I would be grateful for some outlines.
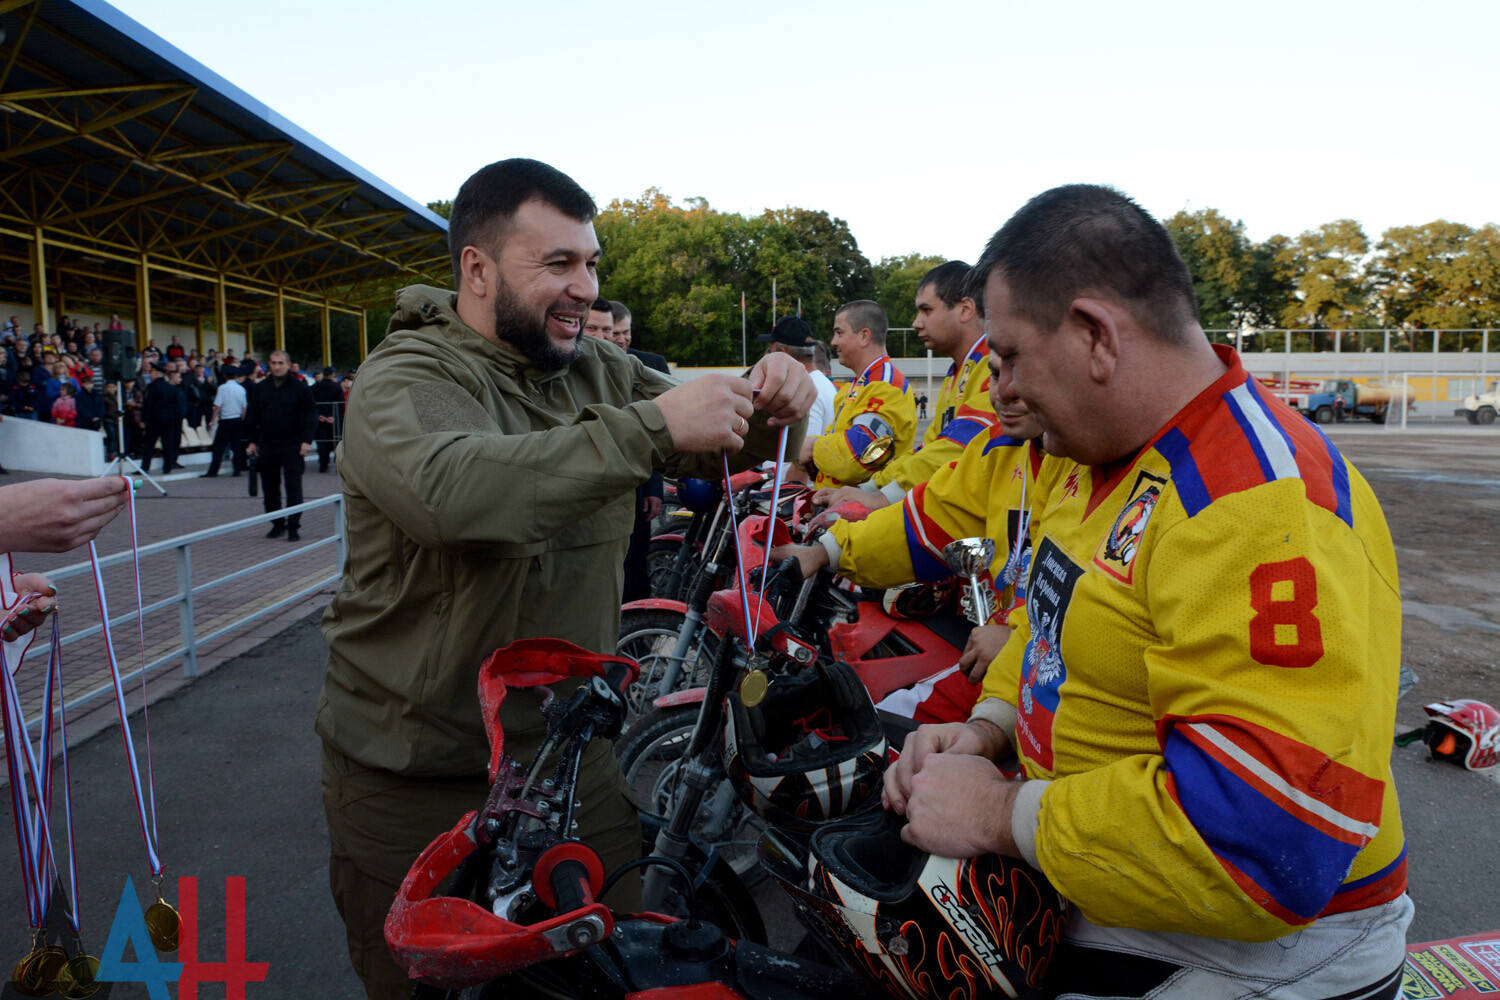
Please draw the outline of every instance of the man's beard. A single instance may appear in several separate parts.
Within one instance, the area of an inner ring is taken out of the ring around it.
[[[544,372],[558,371],[568,367],[580,354],[576,339],[571,349],[560,347],[548,336],[546,328],[547,316],[545,312],[539,317],[529,311],[514,295],[504,281],[499,281],[496,287],[494,310],[495,334],[526,357],[534,369]]]

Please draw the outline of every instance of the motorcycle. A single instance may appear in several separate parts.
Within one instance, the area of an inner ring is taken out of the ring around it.
[[[691,851],[673,858],[645,857],[605,876],[598,853],[569,835],[579,764],[589,739],[619,731],[636,667],[625,659],[596,655],[559,640],[523,640],[496,652],[481,669],[481,698],[491,745],[492,791],[481,809],[469,813],[421,854],[402,883],[384,928],[396,962],[419,982],[413,1000],[493,1000],[527,994],[607,1000],[667,996],[756,1000],[827,1000],[834,997],[862,1000],[883,995],[866,981],[847,971],[770,949],[748,935],[728,933],[713,919],[714,897],[726,890],[709,868],[691,869]],[[544,686],[573,676],[587,679],[568,699],[547,699],[547,735],[537,755],[526,765],[506,754],[497,713],[508,686]],[[627,917],[613,913],[602,901],[623,876],[639,868],[670,872],[685,902],[683,919],[649,911]],[[543,777],[544,761],[556,750],[561,758],[550,777]],[[433,894],[451,877],[447,894]]]
[[[765,617],[758,634],[795,639],[782,650],[774,642],[765,655],[782,658],[771,665],[775,669],[842,662],[848,664],[875,703],[941,673],[956,664],[973,624],[954,615],[935,614],[921,619],[897,618],[880,594],[852,594],[838,586],[832,574],[824,572],[804,582],[791,560],[770,572],[758,605]],[[708,677],[725,641],[742,648],[750,641],[739,618],[737,589],[697,595],[705,611],[689,610],[701,620],[687,627],[698,627],[695,667],[682,676],[697,685],[657,694],[616,743],[616,757],[643,813],[658,817],[681,817],[689,772],[696,756],[713,748],[692,743],[704,704],[714,698],[714,686]],[[733,790],[720,764],[709,760],[710,783],[693,800],[689,829],[749,881],[759,876],[755,844],[764,826]],[[748,564],[759,566],[769,531],[774,545],[790,541],[790,531],[782,521],[754,515],[739,525],[740,547]],[[888,731],[898,739],[917,724],[909,717],[880,713]],[[616,653],[627,656],[631,648],[623,643]],[[788,665],[787,656],[801,657]]]

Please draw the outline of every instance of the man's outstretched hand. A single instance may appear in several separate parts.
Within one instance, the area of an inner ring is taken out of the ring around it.
[[[806,416],[818,396],[816,387],[804,366],[786,354],[775,353],[767,355],[754,365],[749,374],[750,389],[759,391],[755,398],[755,408],[769,413],[768,425],[774,427],[794,425]]]

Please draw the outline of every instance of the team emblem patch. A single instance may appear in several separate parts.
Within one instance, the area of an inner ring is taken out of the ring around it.
[[[1100,545],[1093,563],[1111,577],[1127,585],[1133,583],[1133,566],[1140,547],[1141,539],[1167,480],[1142,470],[1131,491],[1129,499]]]

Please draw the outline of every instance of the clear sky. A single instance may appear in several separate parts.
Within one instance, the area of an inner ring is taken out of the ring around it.
[[[990,233],[1030,196],[1055,184],[1082,181],[1113,183],[1163,218],[1183,208],[1213,207],[1245,223],[1252,238],[1297,233],[1343,216],[1360,220],[1373,240],[1387,227],[1445,218],[1475,226],[1500,221],[1500,54],[1500,2],[1341,0],[1226,2],[837,2],[833,0],[523,4],[500,0],[270,0],[222,5],[194,0],[115,0],[124,12],[381,178],[422,202],[451,197],[466,176],[483,163],[517,154],[542,159],[571,174],[603,204],[657,186],[678,200],[702,195],[716,208],[749,213],[792,204],[844,217],[870,259],[916,251],[973,260]]]

